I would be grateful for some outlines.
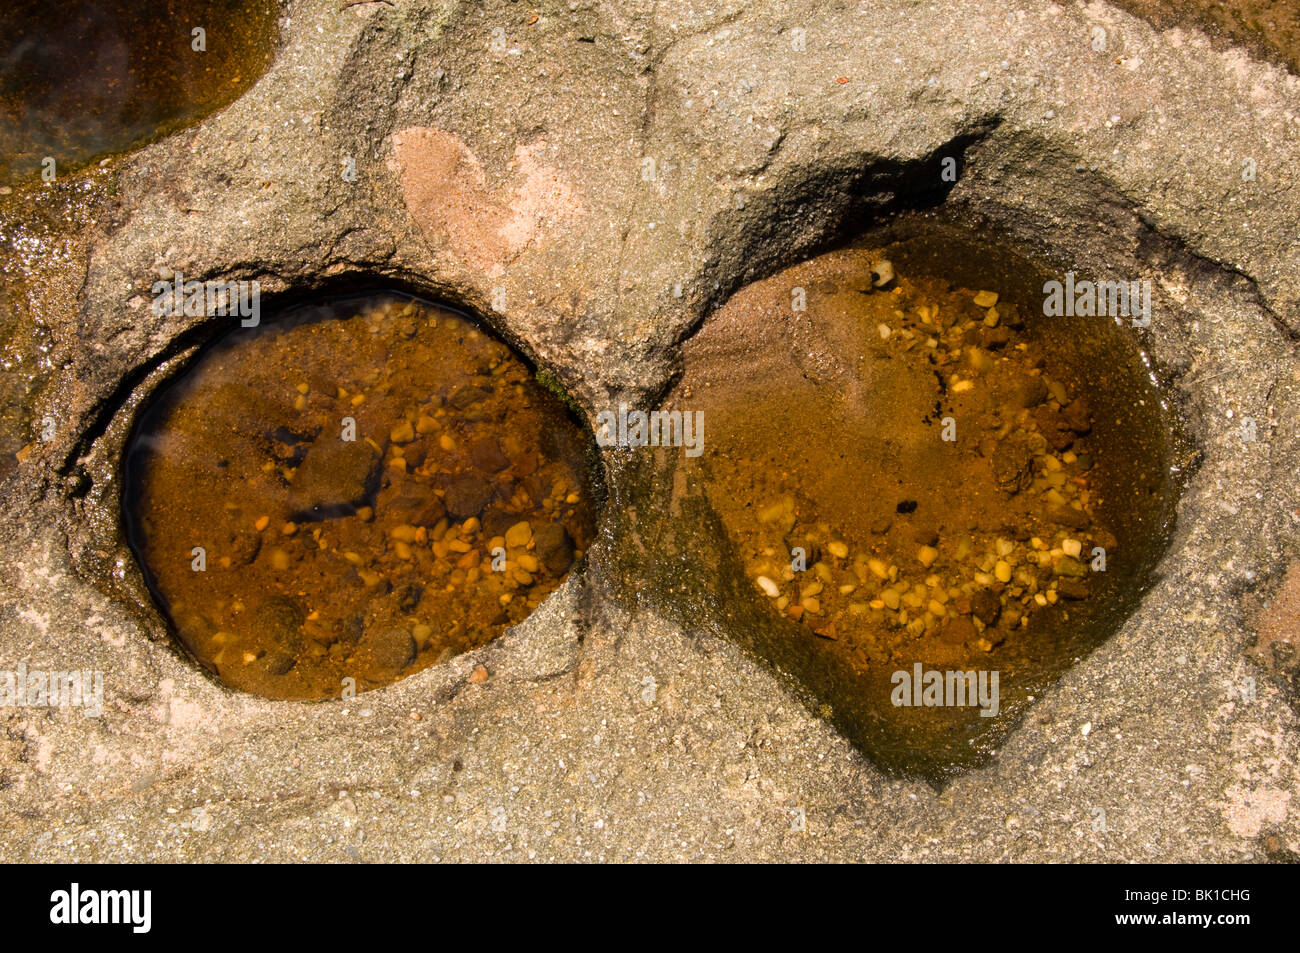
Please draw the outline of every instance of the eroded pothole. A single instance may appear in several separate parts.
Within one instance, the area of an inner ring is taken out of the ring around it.
[[[335,299],[298,307],[256,328],[235,330],[204,352],[142,415],[125,459],[124,515],[127,531],[156,599],[190,654],[232,686],[276,699],[322,699],[382,685],[487,642],[527,616],[563,579],[594,537],[595,505],[590,438],[566,408],[505,345],[456,313],[401,294]]]
[[[1028,701],[1106,637],[1134,607],[1169,536],[1175,493],[1169,469],[1175,431],[1133,327],[1143,315],[1085,315],[1044,317],[1045,282],[1066,279],[948,227],[900,225],[862,246],[820,256],[743,288],[684,345],[684,372],[664,403],[667,409],[703,415],[706,452],[673,456],[674,507],[699,497],[711,516],[665,529],[671,548],[701,552],[743,581],[712,580],[722,602],[710,609],[760,655],[796,677],[813,702],[885,768],[940,781],[993,749]],[[724,554],[700,539],[708,532],[726,538]]]

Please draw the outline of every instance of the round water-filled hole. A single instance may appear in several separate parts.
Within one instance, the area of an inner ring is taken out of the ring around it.
[[[485,643],[520,621],[558,585],[593,539],[597,480],[589,433],[508,347],[460,314],[402,294],[371,294],[299,305],[253,329],[236,329],[208,348],[142,414],[125,456],[124,516],[128,537],[159,606],[190,653],[231,686],[277,699],[321,699],[380,686]]]
[[[820,256],[741,289],[684,345],[684,372],[664,407],[703,415],[707,446],[699,458],[680,457],[688,493],[702,492],[722,528],[744,583],[731,603],[734,626],[758,653],[798,677],[824,711],[879,763],[896,771],[941,781],[991,749],[1032,696],[1103,639],[1134,606],[1169,536],[1175,496],[1170,467],[1174,430],[1132,326],[1135,315],[1044,317],[1044,288],[1058,276],[955,229],[913,222],[856,247]]]

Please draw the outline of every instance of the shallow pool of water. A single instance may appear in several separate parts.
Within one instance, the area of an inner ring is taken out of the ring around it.
[[[157,600],[188,652],[230,685],[272,698],[320,699],[380,686],[487,642],[526,617],[561,581],[589,546],[594,532],[596,482],[588,433],[507,346],[457,313],[399,294],[336,299],[298,307],[253,329],[237,329],[209,348],[142,415],[126,456],[124,514],[128,535]]]
[[[639,600],[668,589],[668,610],[727,633],[791,677],[812,705],[832,720],[877,762],[892,770],[940,781],[991,752],[1032,698],[1108,635],[1135,605],[1170,532],[1175,493],[1169,470],[1173,428],[1131,324],[1106,317],[1045,318],[1042,288],[1054,275],[988,242],[950,228],[913,222],[782,271],[740,290],[685,343],[683,372],[663,406],[704,415],[707,448],[697,459],[668,449],[631,468],[630,484],[672,497],[642,510],[629,531],[676,557],[659,562],[660,582],[640,585]]]

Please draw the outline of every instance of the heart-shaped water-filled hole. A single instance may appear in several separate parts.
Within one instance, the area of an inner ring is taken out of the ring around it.
[[[1132,324],[1144,322],[1136,298],[1130,315],[1045,316],[1044,290],[1057,275],[949,228],[900,224],[873,242],[806,261],[739,290],[684,346],[684,369],[662,408],[695,416],[705,439],[696,453],[659,449],[659,462],[631,468],[626,484],[651,495],[672,484],[671,500],[644,507],[635,532],[669,554],[658,582],[640,582],[640,592],[673,591],[670,609],[720,627],[792,676],[800,690],[882,766],[940,782],[993,748],[1033,696],[1108,635],[1134,606],[1171,529],[1174,494],[1168,461],[1174,436]]]

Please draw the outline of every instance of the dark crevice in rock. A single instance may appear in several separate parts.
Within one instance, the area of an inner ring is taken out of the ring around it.
[[[809,166],[783,174],[780,189],[754,196],[743,209],[731,209],[716,216],[707,245],[714,250],[712,264],[707,263],[700,283],[706,290],[697,321],[680,336],[684,339],[705,315],[718,307],[742,285],[770,275],[793,262],[839,244],[852,234],[858,234],[900,212],[937,208],[943,204],[967,165],[967,153],[994,133],[1002,120],[989,116],[970,123],[967,129],[916,161],[902,161],[878,155]],[[956,160],[956,176],[951,182],[941,174],[947,157]]]

